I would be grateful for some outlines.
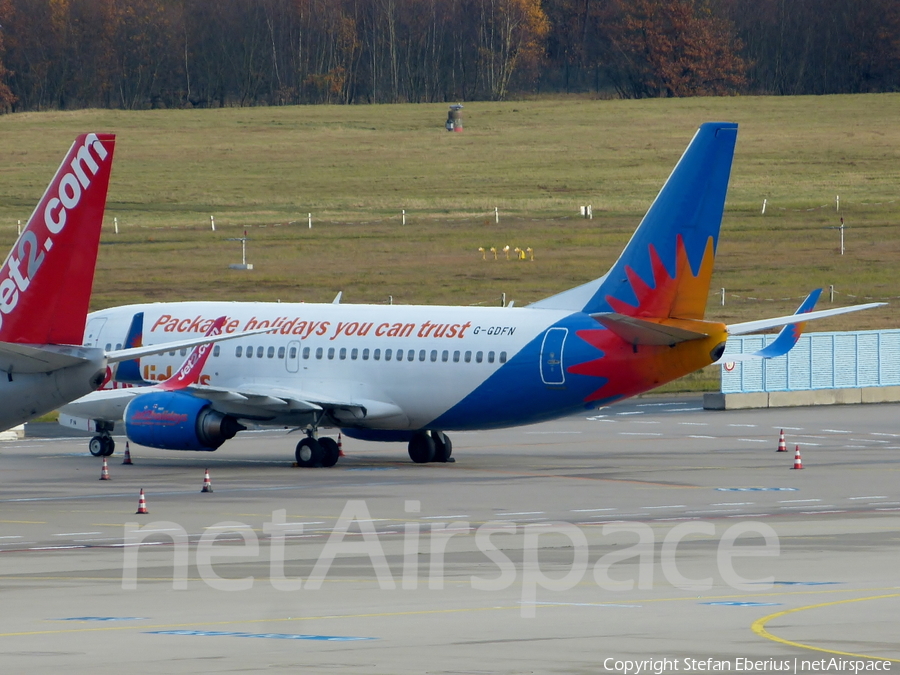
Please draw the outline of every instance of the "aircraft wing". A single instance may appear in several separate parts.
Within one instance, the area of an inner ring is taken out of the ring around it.
[[[193,385],[186,389],[193,395],[211,401],[216,409],[233,415],[239,418],[264,420],[276,417],[282,418],[295,414],[308,416],[312,412],[324,412],[340,422],[349,423],[356,421],[405,416],[402,410],[393,403],[364,398],[352,398],[342,399],[307,391],[275,386],[250,385],[237,388],[225,388],[200,385]]]
[[[103,351],[97,348],[63,345],[35,345],[4,342],[0,342],[0,369],[13,373],[45,373],[77,365],[86,361],[102,358]],[[199,336],[194,338],[142,347],[110,351],[106,355],[107,363],[113,363],[205,344],[269,332],[272,328],[264,328],[239,333],[209,336]]]
[[[150,387],[130,387],[119,389],[94,391],[82,397],[59,408],[60,415],[59,422],[62,426],[81,427],[68,421],[71,418],[98,420],[113,422],[121,420],[128,403],[134,398],[149,391]]]
[[[33,345],[4,342],[0,342],[0,369],[11,374],[19,373],[23,374],[46,373],[81,364],[87,361],[96,361],[102,359],[103,351],[99,349],[73,346],[57,345]]]
[[[272,331],[272,328],[262,328],[253,330],[230,334],[199,336],[194,338],[152,345],[111,351],[107,355],[107,363],[115,363],[132,360],[138,358],[182,349],[195,347],[201,345],[259,334]]]
[[[208,400],[215,409],[245,420],[266,421],[278,417],[281,421],[293,417],[307,421],[310,413],[325,413],[341,423],[351,424],[357,421],[404,416],[403,411],[393,403],[368,399],[350,399],[344,400],[309,392],[278,387],[256,386],[229,388],[201,385],[191,385],[182,389],[191,395]],[[151,391],[159,391],[159,386],[96,391],[60,408],[60,412],[68,418],[99,420],[113,422],[120,421],[128,404],[136,397]]]

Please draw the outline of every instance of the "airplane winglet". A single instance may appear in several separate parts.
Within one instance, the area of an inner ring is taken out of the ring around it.
[[[171,377],[158,385],[158,389],[169,391],[184,389],[198,382],[204,366],[213,348],[211,342],[194,347],[182,365]],[[205,337],[220,335],[227,319],[225,315],[215,320],[205,335]]]

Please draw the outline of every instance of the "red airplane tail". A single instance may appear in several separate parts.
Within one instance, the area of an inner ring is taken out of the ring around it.
[[[0,271],[0,341],[25,344],[81,345],[88,311],[115,144],[115,135],[90,133],[79,136],[68,152]]]

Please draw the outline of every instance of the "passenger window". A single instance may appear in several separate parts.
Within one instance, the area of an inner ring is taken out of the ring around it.
[[[386,349],[385,352],[385,361],[391,361],[392,355],[392,350],[390,349]]]
[[[217,358],[220,354],[220,345],[216,344],[214,347],[213,352],[213,356]]]
[[[420,350],[419,353],[419,361],[424,362],[426,359],[426,350]]]
[[[246,353],[246,357],[248,358],[252,358],[253,357],[254,349],[252,346],[248,346]]]
[[[106,353],[107,352],[111,351],[111,343],[107,343],[105,349]]]
[[[453,362],[457,364],[460,360],[460,351],[456,350],[455,350],[453,354]]]
[[[180,356],[185,357],[187,354],[187,348],[182,348],[180,351]]]
[[[339,356],[340,360],[345,360],[347,355],[347,351],[346,348],[341,348],[339,352]]]
[[[304,347],[302,353],[302,357],[304,360],[308,360],[310,356],[310,347]],[[291,359],[296,358],[296,347],[292,347],[290,351],[291,351]]]
[[[358,357],[358,349],[354,347],[351,351],[351,359],[355,361]]]
[[[471,351],[467,351],[466,350],[464,359],[466,363],[472,362],[471,361],[472,353]]]
[[[321,360],[323,357],[323,347],[318,347],[315,354],[316,359]]]
[[[327,357],[329,360],[333,360],[335,355],[335,348],[331,347],[333,348],[329,348],[327,353]]]
[[[407,360],[411,362],[414,361],[415,357],[415,350],[411,349],[407,351]],[[424,360],[425,353],[424,350],[421,353],[421,360]]]
[[[368,360],[369,358],[370,351],[368,348],[364,348],[362,352],[362,359],[364,360]]]
[[[476,351],[476,362],[478,363],[482,363],[483,359],[483,353],[482,351],[478,351],[477,353]]]
[[[502,363],[506,363],[507,359],[507,354],[505,351],[501,351],[499,355],[499,361],[502,365]]]
[[[274,358],[275,353],[275,349],[274,346],[270,346],[267,350],[267,358]]]
[[[240,357],[242,356],[242,346],[237,346],[235,350],[235,357],[239,358]]]
[[[120,350],[122,347],[121,343],[116,345],[116,350]]]
[[[487,355],[488,364],[489,363],[494,363],[495,358],[495,354],[493,351],[489,351]]]
[[[278,348],[278,358],[282,360],[285,356],[285,348],[286,347],[282,346]]]
[[[398,361],[402,361],[403,359],[404,354],[403,350],[399,349],[398,349],[396,353],[396,360]],[[388,359],[389,361],[389,356]]]
[[[380,360],[381,353],[381,349],[375,349],[373,352],[373,359],[377,361],[378,360]]]
[[[432,362],[436,362],[438,353],[436,349],[431,351],[430,359]]]
[[[257,346],[257,352],[256,354],[257,358],[263,358],[264,351],[264,347],[263,346],[259,346],[258,348]]]
[[[441,358],[442,362],[447,362],[449,357],[449,351],[447,350],[443,350]]]

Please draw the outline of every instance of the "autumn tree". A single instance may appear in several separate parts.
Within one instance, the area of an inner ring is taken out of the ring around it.
[[[741,44],[728,21],[714,15],[708,0],[621,0],[618,15],[607,28],[610,44],[610,78],[621,95],[632,98],[662,96],[673,97],[703,95],[722,95],[739,91],[746,84],[745,63],[739,55]]]
[[[501,100],[506,97],[512,77],[517,70],[534,72],[543,54],[544,41],[549,30],[549,23],[538,0],[474,0],[470,15],[476,22],[476,45],[478,57],[478,74],[484,89],[494,100]]]

